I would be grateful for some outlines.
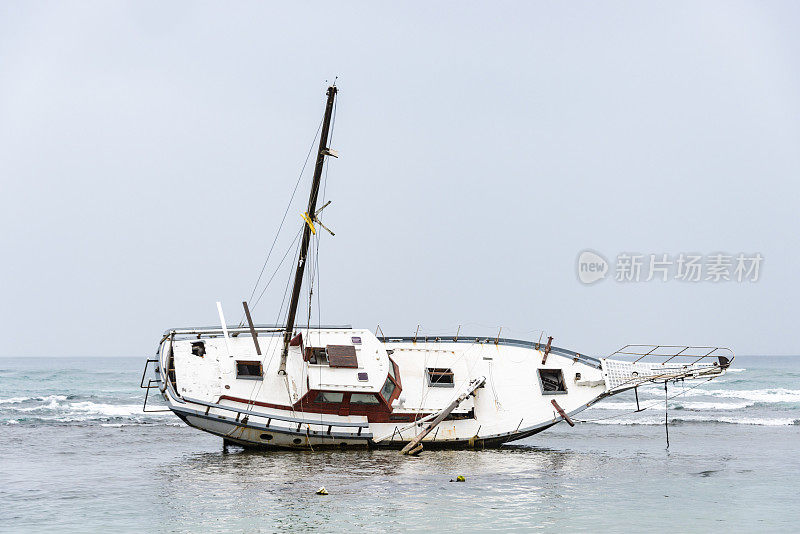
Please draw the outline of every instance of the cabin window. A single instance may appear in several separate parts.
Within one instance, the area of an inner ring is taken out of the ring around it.
[[[205,343],[202,341],[191,342],[191,353],[196,356],[203,357],[206,352],[205,347]]]
[[[321,365],[326,365],[329,363],[327,353],[325,348],[307,347],[305,350],[305,360],[312,364]]]
[[[538,371],[541,388],[543,394],[557,394],[566,393],[566,385],[564,380],[562,371],[559,369],[539,369]]]
[[[376,396],[372,394],[352,393],[350,399],[350,404],[361,404],[376,405],[381,403]]]
[[[429,387],[454,387],[454,374],[452,370],[448,368],[427,368],[427,378]]]
[[[387,379],[381,391],[381,394],[388,403],[396,387],[390,378]]]
[[[237,378],[245,379],[263,380],[263,372],[262,363],[259,361],[238,361],[237,359],[236,364]]]
[[[343,401],[344,393],[338,392],[334,392],[322,391],[317,394],[315,401],[317,403],[340,403]]]

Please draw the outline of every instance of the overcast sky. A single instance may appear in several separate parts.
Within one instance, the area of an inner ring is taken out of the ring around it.
[[[72,2],[2,1],[0,7],[0,322],[6,333],[0,346],[2,356],[144,356],[152,354],[162,332],[169,327],[218,323],[214,301],[221,300],[231,323],[238,321],[279,224],[323,112],[326,82],[338,75],[339,96],[333,142],[341,157],[329,164],[326,197],[334,201],[321,218],[337,235],[324,237],[319,250],[321,319],[402,335],[457,330],[531,338],[544,329],[558,345],[601,356],[627,343],[722,344],[741,354],[798,354],[800,155],[800,6],[793,2],[444,2],[440,3]],[[759,253],[764,257],[758,282],[618,282],[612,277],[587,287],[576,278],[576,257],[588,247],[614,261],[618,254]],[[305,174],[267,272],[271,273],[300,226],[311,177]],[[283,267],[254,312],[257,323],[276,320],[292,261]]]

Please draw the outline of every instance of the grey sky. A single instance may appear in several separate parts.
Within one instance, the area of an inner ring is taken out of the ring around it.
[[[231,322],[238,320],[282,215],[323,110],[325,82],[338,74],[340,91],[333,144],[342,157],[330,164],[326,196],[334,201],[323,219],[338,235],[323,240],[320,253],[322,320],[408,335],[421,323],[423,332],[462,331],[528,336],[544,328],[558,345],[601,355],[629,342],[723,344],[741,354],[798,353],[797,336],[800,107],[800,8],[796,3],[766,2],[375,3],[19,2],[0,2],[0,299],[0,322],[7,331],[0,355],[147,355],[167,327],[217,323],[215,301],[221,299]],[[578,283],[575,256],[587,247],[613,258],[619,253],[760,252],[765,259],[758,283]],[[257,322],[274,321],[289,272],[280,274],[255,312]],[[276,250],[281,254],[299,227],[311,176],[307,173]]]

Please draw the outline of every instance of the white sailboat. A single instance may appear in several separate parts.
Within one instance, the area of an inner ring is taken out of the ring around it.
[[[573,425],[572,417],[602,399],[646,384],[685,380],[708,380],[724,374],[734,357],[729,349],[714,347],[629,345],[606,358],[596,358],[552,345],[552,337],[537,341],[460,335],[429,337],[377,336],[377,332],[346,326],[295,326],[295,321],[310,244],[320,226],[317,202],[325,159],[337,154],[327,145],[337,87],[329,87],[319,146],[286,324],[265,326],[254,325],[245,302],[247,325],[227,326],[219,304],[220,327],[167,329],[160,341],[156,358],[148,360],[141,386],[159,391],[169,409],[189,425],[222,437],[226,444],[263,448],[312,449],[328,447],[395,447],[413,455],[424,448],[494,447],[535,434],[563,421]],[[153,364],[154,377],[144,382],[149,364]]]

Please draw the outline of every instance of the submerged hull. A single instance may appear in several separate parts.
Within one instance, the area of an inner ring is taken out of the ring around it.
[[[223,438],[223,446],[236,446],[257,450],[273,450],[358,449],[402,449],[410,440],[391,440],[376,442],[368,438],[362,439],[328,438],[321,436],[308,436],[304,434],[285,433],[275,433],[268,442],[261,436],[269,431],[263,428],[222,421],[215,417],[184,416],[175,411],[187,425]],[[512,432],[509,436],[485,439],[423,439],[424,449],[436,450],[447,449],[459,450],[468,449],[485,449],[498,448],[504,444],[531,436],[545,430],[557,423],[550,423],[542,427],[531,430]]]

